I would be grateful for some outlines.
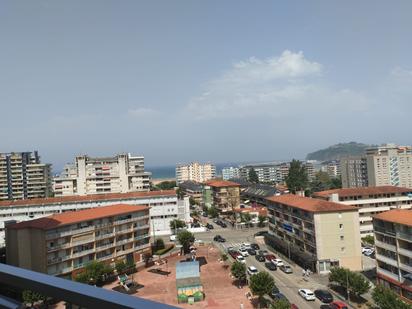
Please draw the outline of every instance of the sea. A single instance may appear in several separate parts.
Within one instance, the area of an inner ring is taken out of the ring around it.
[[[175,178],[175,170],[176,166],[174,165],[172,166],[152,166],[154,167],[147,166],[146,165],[145,170],[152,173],[152,179],[170,179]],[[222,169],[226,167],[234,166],[235,167],[245,163],[241,163],[237,162],[238,163],[221,163],[215,164],[216,168],[216,172],[217,176],[222,174]]]

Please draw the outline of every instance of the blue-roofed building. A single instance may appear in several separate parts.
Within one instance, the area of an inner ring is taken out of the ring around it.
[[[204,299],[203,287],[200,280],[200,266],[198,261],[192,261],[188,262],[183,262],[176,264],[176,282],[178,302],[181,303],[200,301]]]

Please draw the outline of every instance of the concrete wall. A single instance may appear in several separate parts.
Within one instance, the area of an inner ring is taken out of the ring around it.
[[[350,212],[332,213],[318,213],[314,215],[315,228],[317,252],[317,260],[339,260],[339,265],[348,268],[352,270],[357,271],[362,269],[362,263],[361,246],[359,226],[359,217],[357,211],[348,211]],[[344,239],[340,239],[342,235]]]

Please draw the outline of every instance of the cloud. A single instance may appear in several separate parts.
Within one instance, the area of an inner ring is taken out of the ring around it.
[[[322,78],[323,72],[323,66],[316,62],[307,60],[302,52],[294,53],[286,49],[279,57],[271,57],[263,60],[253,57],[235,64],[221,76],[206,83],[203,93],[189,102],[186,107],[186,112],[197,119],[230,118],[243,118],[253,116],[266,116],[278,118],[284,117],[290,114],[304,113],[316,110],[327,111],[334,111],[338,108],[354,111],[366,111],[371,103],[366,96],[349,89],[334,89]]]
[[[145,118],[153,116],[157,114],[158,112],[155,110],[151,108],[145,107],[139,107],[132,109],[128,110],[128,115],[139,118]]]

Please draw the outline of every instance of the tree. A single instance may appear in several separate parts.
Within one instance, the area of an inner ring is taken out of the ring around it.
[[[155,241],[154,246],[154,251],[157,251],[165,248],[165,245],[163,239],[159,238],[158,237]]]
[[[266,216],[260,215],[259,214],[258,219],[259,223],[258,224],[259,227],[263,227],[265,222],[267,218]]]
[[[22,293],[22,298],[24,303],[30,305],[30,307],[33,307],[36,302],[41,301],[43,301],[42,302],[46,300],[46,297],[36,292],[29,290],[24,290]]]
[[[282,300],[276,300],[270,307],[270,309],[290,309],[290,305],[291,306],[286,300],[280,299]]]
[[[197,205],[197,203],[195,199],[191,196],[189,198],[190,207],[191,206]]]
[[[249,169],[248,174],[248,178],[249,182],[254,183],[259,183],[259,179],[258,175],[253,167]]]
[[[362,275],[358,273],[350,271],[351,270],[341,267],[333,267],[329,275],[329,282],[338,284],[338,285],[343,287],[349,290],[349,292],[359,296],[363,294],[368,292],[370,288],[370,285],[367,279]]]
[[[122,274],[126,270],[127,266],[124,262],[125,261],[118,261],[117,263],[116,261],[115,268],[118,274]]]
[[[262,303],[262,299],[265,294],[269,294],[275,286],[275,283],[273,278],[268,272],[264,271],[263,271],[251,276],[249,286],[252,293],[252,294],[257,295],[259,299],[259,303]]]
[[[302,163],[298,160],[293,159],[290,165],[288,176],[286,178],[286,184],[288,188],[292,193],[296,193],[298,191],[304,190],[307,188],[308,184],[308,177],[305,168]]]
[[[170,224],[170,229],[175,231],[174,232],[176,233],[177,229],[184,228],[186,227],[186,225],[184,221],[177,219],[173,219],[175,220],[171,220],[169,226]]]
[[[186,230],[182,230],[184,231],[180,231],[177,235],[177,239],[182,246],[182,250],[184,254],[188,253],[190,250],[190,246],[194,243],[195,239],[194,235],[190,232]]]
[[[212,208],[211,206],[208,210],[208,214],[211,218],[215,218],[217,217],[219,213],[217,209],[216,208],[212,206]]]
[[[165,181],[158,183],[155,187],[160,190],[171,190],[175,188],[176,186],[176,181]]]
[[[252,219],[250,214],[248,213],[243,213],[245,214],[241,214],[241,221],[246,223],[247,228],[250,224],[251,219]]]
[[[176,193],[178,197],[178,199],[183,199],[185,195],[182,189],[181,188],[177,188]]]
[[[103,277],[113,272],[113,268],[112,268],[108,265],[98,261],[94,260],[87,264],[83,272],[82,272],[76,276],[75,280],[79,282],[91,284],[95,284],[100,283],[103,281]]]
[[[337,189],[342,188],[342,180],[340,176],[339,177],[333,178],[332,177],[331,182],[330,189]]]
[[[370,235],[366,235],[368,236],[363,237],[362,240],[365,244],[366,243],[370,245],[374,245],[375,242],[374,237],[375,236]]]
[[[228,255],[224,253],[223,254],[222,252],[221,257],[222,262],[223,260],[224,266],[226,266],[226,262],[228,259]]]
[[[240,283],[244,281],[246,278],[246,266],[245,264],[238,261],[236,261],[232,264],[231,269],[231,273],[238,281],[240,287]]]
[[[379,286],[376,286],[372,293],[372,296],[373,300],[379,309],[412,309],[412,305],[404,303],[395,292],[381,285],[377,285]]]

